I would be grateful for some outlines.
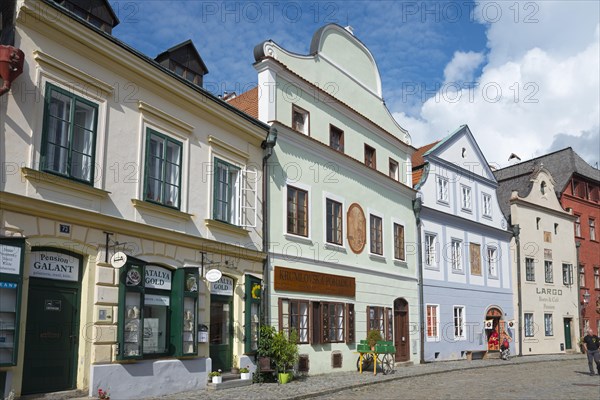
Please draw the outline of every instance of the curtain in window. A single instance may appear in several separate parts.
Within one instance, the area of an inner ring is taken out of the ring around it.
[[[162,158],[164,150],[164,141],[157,136],[151,135],[148,151],[148,162],[147,171],[148,169],[147,181],[146,198],[151,201],[162,202],[162,187],[161,183],[162,179],[163,164],[164,162]]]
[[[56,91],[52,91],[50,101],[49,108],[48,127],[47,138],[48,144],[46,158],[47,162],[46,169],[67,175],[68,151],[69,144],[68,141],[71,112],[71,99],[68,97]]]
[[[95,109],[86,104],[76,101],[75,106],[73,130],[72,156],[71,163],[71,175],[76,178],[88,181],[91,179],[92,166],[92,157],[94,134],[93,128],[95,119]]]
[[[176,206],[179,204],[179,192],[180,170],[181,147],[174,143],[168,142],[167,144],[166,161],[165,190],[165,205]]]

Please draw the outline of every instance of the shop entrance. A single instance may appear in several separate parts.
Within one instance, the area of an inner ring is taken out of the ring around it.
[[[212,367],[213,371],[220,369],[223,371],[230,371],[232,366],[232,352],[233,320],[232,297],[216,295],[211,295],[210,318],[210,331],[209,335],[210,349],[210,356],[212,360]]]
[[[71,389],[75,389],[75,377],[78,337],[78,289],[54,285],[35,279],[31,278],[28,301],[23,384],[22,393],[26,394],[58,391]]]
[[[82,257],[71,253],[33,249],[30,256],[30,278],[28,298],[23,377],[22,394],[45,393],[72,389],[76,388],[76,376],[78,351],[80,286],[79,274]]]
[[[489,309],[486,315],[485,327],[487,343],[487,347],[488,351],[500,351],[500,344],[507,333],[505,331],[505,322],[502,318],[503,314],[501,310],[494,307]]]
[[[409,329],[409,325],[408,304],[406,300],[402,298],[399,298],[394,301],[394,344],[396,348],[396,353],[395,355],[396,361],[406,361],[410,360]]]
[[[571,327],[572,319],[570,318],[564,318],[564,326],[565,346],[565,350],[569,350],[572,349],[571,332]]]

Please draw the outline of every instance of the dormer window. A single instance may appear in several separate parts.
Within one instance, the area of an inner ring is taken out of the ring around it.
[[[542,181],[540,186],[540,190],[543,196],[544,194],[545,196],[546,190],[546,186],[547,186],[545,181]]]
[[[208,70],[191,40],[188,40],[173,47],[158,55],[155,60],[161,65],[190,82],[199,86],[203,86],[203,76],[207,74]]]
[[[55,2],[79,17],[105,32],[111,34],[114,27],[120,22],[107,0],[54,0]]]

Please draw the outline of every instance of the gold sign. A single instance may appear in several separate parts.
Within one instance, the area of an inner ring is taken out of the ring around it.
[[[355,297],[355,278],[336,275],[319,273],[276,266],[274,277],[274,288],[278,291],[288,291],[320,294],[341,296],[348,297]]]
[[[363,211],[360,205],[356,203],[350,204],[347,214],[347,237],[350,248],[354,253],[359,254],[363,251],[366,243],[366,219]]]

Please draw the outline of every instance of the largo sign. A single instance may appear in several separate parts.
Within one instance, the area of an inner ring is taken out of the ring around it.
[[[78,258],[67,254],[57,252],[42,250],[33,250],[30,255],[29,272],[31,277],[78,282],[79,277],[80,262]]]

